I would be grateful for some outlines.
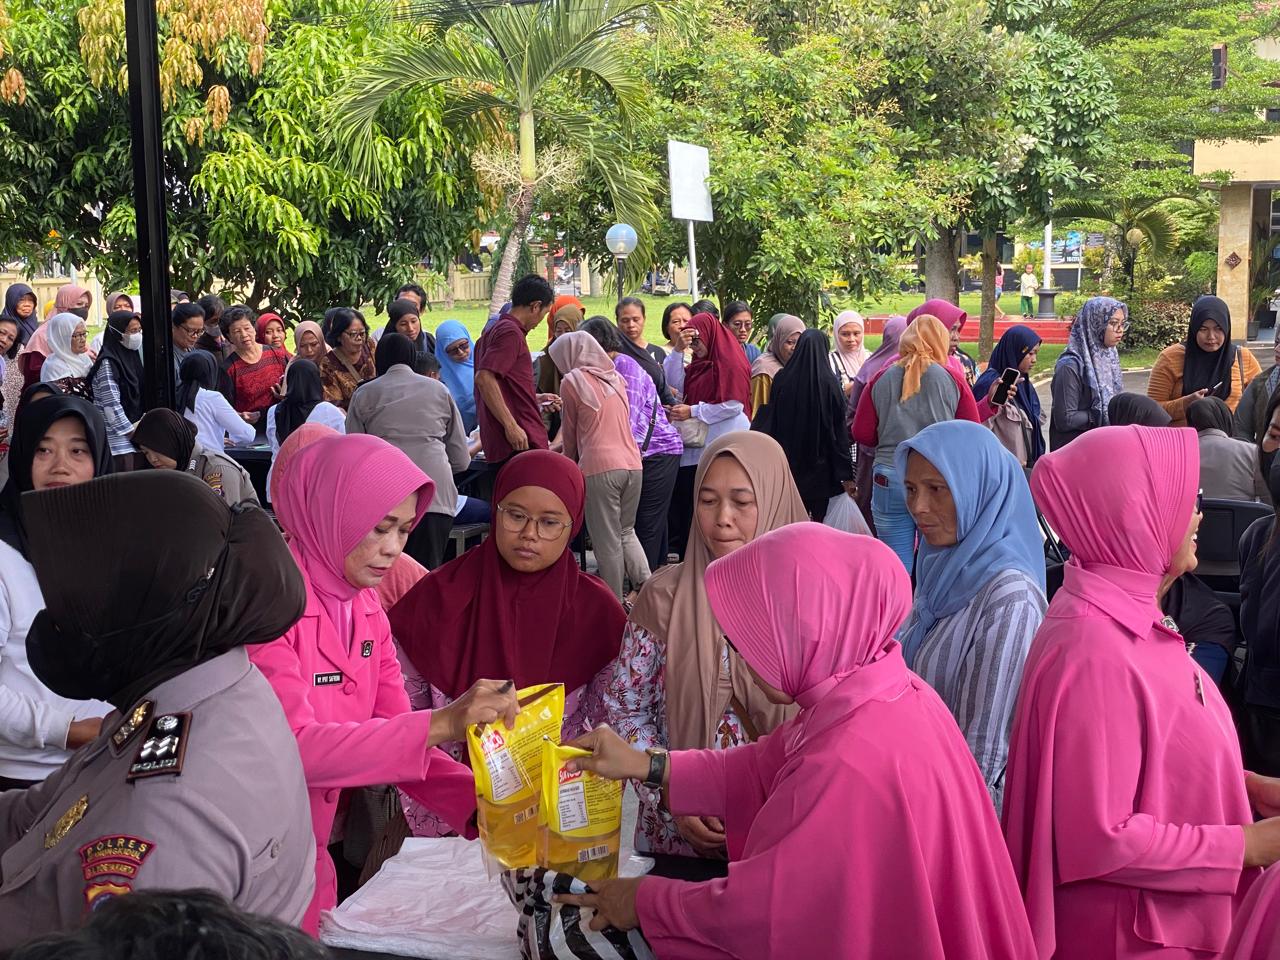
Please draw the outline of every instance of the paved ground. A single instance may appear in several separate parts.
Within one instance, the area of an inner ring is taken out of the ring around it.
[[[1145,395],[1147,383],[1149,378],[1149,371],[1138,371],[1124,373],[1125,392],[1139,393]],[[1042,407],[1046,414],[1050,414],[1052,409],[1051,388],[1051,381],[1047,379],[1036,387],[1039,395]]]

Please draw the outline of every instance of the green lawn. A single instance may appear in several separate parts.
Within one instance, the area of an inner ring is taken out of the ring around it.
[[[487,321],[488,307],[483,303],[466,303],[448,309],[435,305],[422,320],[424,328],[434,331],[438,325],[448,319],[459,320],[477,339]],[[920,294],[903,294],[859,306],[860,311],[870,315],[907,313],[921,302]],[[678,298],[643,296],[639,298],[646,303],[647,316],[646,339],[660,345],[666,342],[661,333],[661,315],[666,306]],[[1159,351],[1155,349],[1140,349],[1122,353],[1122,363],[1125,368],[1143,368],[1152,366]],[[1046,345],[1041,348],[1033,375],[1051,371],[1064,349],[1063,345]],[[582,297],[588,317],[599,314],[612,319],[615,297]],[[980,293],[961,294],[960,306],[975,316],[980,312]],[[545,338],[537,330],[529,335],[530,350],[537,352],[545,346]],[[370,309],[366,309],[366,315],[380,327],[385,323],[385,315],[377,315]],[[879,335],[870,335],[865,339],[869,348],[873,349],[881,343]],[[974,357],[977,352],[977,339],[964,343],[966,351]],[[979,358],[981,365],[987,358]]]

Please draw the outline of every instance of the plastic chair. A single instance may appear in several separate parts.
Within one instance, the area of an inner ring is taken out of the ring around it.
[[[1257,519],[1274,516],[1273,508],[1263,503],[1220,499],[1205,499],[1203,503],[1203,516],[1197,539],[1198,576],[1217,590],[1232,593],[1238,592],[1240,572],[1239,555],[1239,543],[1248,527]]]

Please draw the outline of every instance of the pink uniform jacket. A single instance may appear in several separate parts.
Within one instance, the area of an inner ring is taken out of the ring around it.
[[[344,649],[330,620],[308,585],[308,604],[302,619],[279,640],[249,649],[252,660],[267,677],[280,700],[297,740],[306,778],[317,847],[316,892],[303,925],[309,933],[317,933],[320,912],[336,906],[336,882],[333,864],[327,851],[340,791],[344,788],[383,784],[395,784],[465,835],[476,835],[467,826],[477,806],[472,772],[436,748],[426,749],[431,711],[411,711],[388,622],[375,589],[361,590],[352,602],[353,631],[350,649]]]

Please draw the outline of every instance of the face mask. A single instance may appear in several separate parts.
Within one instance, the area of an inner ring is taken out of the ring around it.
[[[87,321],[89,312],[89,308],[87,307],[73,307],[68,312],[82,319]]]
[[[122,335],[123,345],[128,349],[135,351],[141,351],[143,343],[143,335],[141,331],[136,333]]]

